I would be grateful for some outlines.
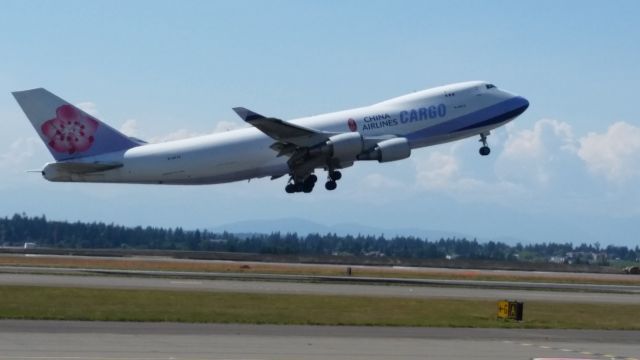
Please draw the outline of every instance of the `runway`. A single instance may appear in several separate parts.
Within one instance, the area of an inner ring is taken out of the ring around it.
[[[425,328],[285,326],[151,323],[79,322],[0,320],[0,359],[26,360],[30,359],[51,360],[74,359],[135,360],[161,360],[284,359],[318,360],[323,359],[354,360],[367,359],[494,359],[498,360],[528,359],[540,357],[580,357],[594,359],[614,359],[637,360],[640,355],[640,332],[623,331],[530,330]]]
[[[528,290],[515,290],[472,287],[422,286],[387,286],[360,284],[263,281],[237,280],[206,280],[173,278],[104,276],[51,275],[33,274],[18,274],[0,273],[0,285],[54,286],[71,287],[138,289],[154,289],[184,291],[207,291],[230,292],[331,295],[372,296],[418,298],[456,298],[490,300],[515,299],[522,301],[549,301],[587,303],[637,304],[640,300],[640,295],[633,293],[622,293]]]
[[[0,320],[0,360],[98,360],[277,360],[315,360],[326,359],[349,360],[380,359],[490,359],[495,360],[546,358],[571,358],[640,360],[640,331],[551,330],[537,329],[483,329],[323,326],[236,325],[212,324],[44,321]],[[468,286],[459,282],[447,287],[447,282],[394,285],[377,285],[366,283],[284,281],[276,277],[257,280],[175,276],[165,277],[140,274],[117,275],[82,275],[78,272],[47,274],[48,269],[26,269],[43,273],[16,273],[0,272],[0,285],[12,285],[195,291],[401,297],[416,298],[450,298],[495,300],[505,298],[526,301],[549,301],[585,303],[637,304],[640,298],[637,287],[619,287],[617,292],[604,292],[597,286],[578,292],[560,287],[550,291],[539,287],[529,290],[482,287],[482,281]]]

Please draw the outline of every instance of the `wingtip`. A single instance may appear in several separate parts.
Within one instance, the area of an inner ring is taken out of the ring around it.
[[[232,108],[235,113],[244,120],[248,112],[248,111],[246,108],[242,107],[234,107]]]
[[[246,108],[242,107],[234,107],[233,109],[235,113],[245,121],[249,121],[258,119],[265,118],[265,117]]]

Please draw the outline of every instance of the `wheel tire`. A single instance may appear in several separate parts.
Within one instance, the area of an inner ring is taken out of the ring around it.
[[[302,191],[305,193],[311,193],[313,190],[315,183],[311,182],[307,183],[305,180],[305,184],[304,182],[303,187]]]
[[[336,181],[332,180],[325,182],[325,188],[330,191],[335,190],[337,188],[337,184]]]
[[[480,155],[485,156],[489,155],[490,153],[490,148],[488,146],[484,146],[479,149],[479,151]]]
[[[305,179],[304,183],[307,184],[307,183],[314,184],[316,183],[318,179],[316,175],[312,174]]]
[[[332,171],[330,175],[331,179],[333,179],[335,181],[340,180],[342,177],[342,175],[340,171]]]
[[[296,191],[296,186],[293,184],[289,184],[285,187],[285,191],[288,193],[295,193]]]

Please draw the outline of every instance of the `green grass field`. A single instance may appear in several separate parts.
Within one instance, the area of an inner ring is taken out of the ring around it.
[[[492,301],[413,299],[400,298],[266,294],[186,292],[151,290],[125,290],[12,286],[0,286],[0,318],[26,319],[93,320],[118,321],[153,321],[231,323],[394,326],[547,328],[601,329],[627,329],[640,330],[640,305],[577,304],[533,302],[525,303],[524,321],[520,323],[496,320],[496,303]]]

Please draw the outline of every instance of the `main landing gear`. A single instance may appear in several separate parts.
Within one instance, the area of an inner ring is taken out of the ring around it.
[[[479,150],[479,154],[483,156],[485,156],[489,155],[491,151],[488,145],[487,144],[487,135],[488,137],[489,133],[483,133],[481,134],[480,135],[481,139],[479,140],[482,144],[483,145]]]
[[[285,188],[286,193],[299,193],[297,192],[311,193],[313,190],[315,185],[318,180],[317,176],[313,174],[309,174],[304,180],[300,180],[296,181],[293,176],[291,176],[288,183]],[[325,188],[330,191],[337,189],[337,181],[341,179],[342,175],[341,172],[332,169],[329,173],[327,181],[325,184]]]
[[[311,193],[318,179],[316,175],[311,174],[302,181],[296,181],[291,177],[288,184],[286,185],[285,190],[288,193],[294,193],[298,192]]]
[[[337,181],[341,179],[342,175],[340,171],[332,170],[330,172],[329,170],[329,175],[326,183],[325,184],[325,188],[330,191],[335,190],[337,187]]]

